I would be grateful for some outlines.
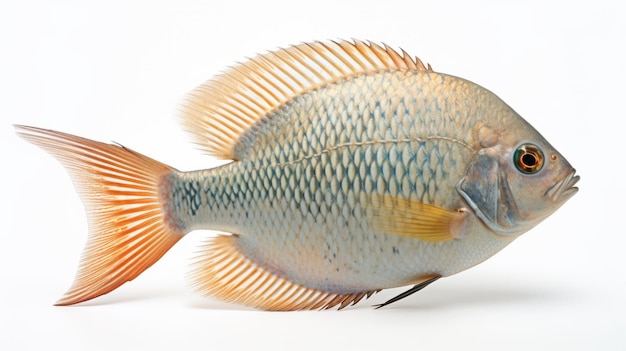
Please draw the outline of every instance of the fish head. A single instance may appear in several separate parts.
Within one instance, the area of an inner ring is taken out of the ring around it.
[[[509,122],[507,126],[497,129],[484,125],[478,127],[475,132],[477,151],[468,166],[465,175],[456,186],[458,191],[473,211],[490,230],[497,234],[505,236],[518,236],[533,227],[553,213],[578,191],[575,185],[579,179],[575,170],[563,156],[553,147],[533,128],[518,116],[517,120]]]

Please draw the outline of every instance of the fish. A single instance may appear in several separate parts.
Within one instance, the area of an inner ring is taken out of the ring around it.
[[[66,168],[84,205],[89,225],[89,234],[73,284],[55,305],[74,305],[111,292],[149,268],[187,233],[202,229],[220,232],[205,239],[192,263],[191,284],[203,295],[256,309],[281,311],[339,309],[354,305],[384,289],[410,286],[405,292],[375,306],[381,308],[417,292],[441,278],[457,274],[488,259],[557,210],[578,191],[579,176],[567,160],[526,121],[492,92],[468,80],[439,72],[404,51],[382,44],[354,39],[303,43],[263,53],[233,66],[188,93],[179,109],[182,123],[204,154],[231,162],[209,169],[183,172],[119,144],[104,143],[57,131],[15,124],[16,134],[47,151]]]

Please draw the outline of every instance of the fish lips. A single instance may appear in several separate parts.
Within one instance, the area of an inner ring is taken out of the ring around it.
[[[574,185],[580,180],[580,176],[576,175],[576,169],[571,169],[565,176],[561,177],[561,179],[545,193],[550,198],[553,203],[557,204],[561,204],[565,202],[574,195],[578,192],[578,188]]]

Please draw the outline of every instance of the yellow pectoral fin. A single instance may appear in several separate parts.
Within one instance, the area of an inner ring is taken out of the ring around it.
[[[373,212],[370,218],[371,227],[377,232],[408,237],[430,242],[441,242],[459,238],[463,235],[465,219],[468,214],[463,210],[453,211],[407,199],[381,195],[372,197]]]

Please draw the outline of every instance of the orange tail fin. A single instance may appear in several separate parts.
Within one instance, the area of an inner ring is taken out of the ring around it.
[[[136,277],[158,260],[184,235],[176,226],[169,223],[164,207],[162,192],[168,190],[166,175],[174,171],[170,167],[121,146],[102,143],[59,132],[24,126],[15,126],[18,135],[47,151],[63,164],[69,173],[85,206],[89,221],[89,236],[74,283],[70,289],[56,304],[69,305],[85,301],[107,293]]]

